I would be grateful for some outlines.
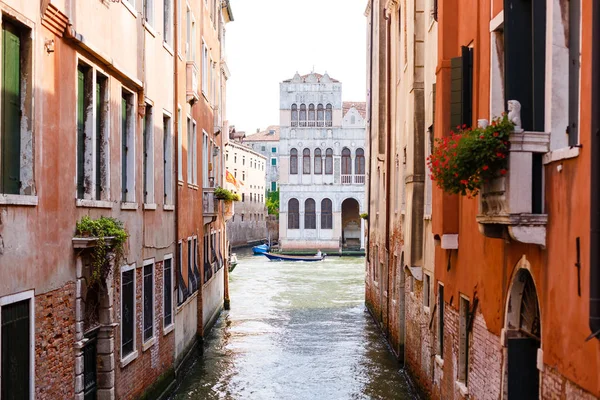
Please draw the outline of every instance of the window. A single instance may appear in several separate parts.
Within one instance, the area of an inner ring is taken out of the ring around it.
[[[466,385],[468,384],[468,360],[469,354],[468,333],[467,329],[469,316],[469,300],[461,295],[460,300],[460,315],[459,338],[459,361],[458,380],[462,382]]]
[[[451,77],[452,81],[451,90],[451,129],[456,129],[457,126],[467,125],[467,127],[471,127],[472,116],[473,60],[473,49],[463,46],[462,49],[462,55],[451,59]]]
[[[183,274],[183,254],[182,241],[179,241],[177,245],[177,274],[178,296],[178,305],[180,305],[188,298],[190,294],[187,286],[184,279]]]
[[[171,118],[167,115],[163,115],[163,168],[164,204],[173,204],[172,187],[172,176],[173,172],[172,151]]]
[[[323,126],[324,116],[324,109],[322,104],[318,104],[317,109],[317,126]]]
[[[325,167],[325,174],[333,174],[333,151],[332,149],[328,149],[326,150]]]
[[[208,91],[208,60],[209,56],[208,53],[208,49],[204,41],[203,42],[202,70],[202,92],[206,95]]]
[[[192,48],[191,50],[192,26],[192,15],[189,6],[186,10],[186,31],[185,52],[186,60],[191,61],[191,54]]]
[[[277,183],[275,182],[271,182],[271,191],[276,191],[277,189]]]
[[[242,193],[242,196],[241,201],[244,202],[245,202],[245,193]]]
[[[173,45],[173,33],[172,10],[172,0],[164,0],[163,7],[163,38],[164,42],[171,46]]]
[[[173,291],[172,284],[173,280],[172,261],[172,256],[170,255],[165,258],[163,264],[163,329],[172,325],[174,321],[173,320],[173,308],[172,295]]]
[[[271,151],[272,153],[276,153],[277,152],[277,148],[276,147],[272,147]]]
[[[123,88],[121,102],[121,190],[122,194],[121,198],[123,202],[135,202],[135,121],[136,119],[134,94],[128,91]]]
[[[203,145],[202,154],[203,178],[202,176],[203,187],[209,187],[209,150],[210,144],[209,137],[207,132],[203,130]],[[237,173],[236,176],[237,178]]]
[[[292,104],[291,109],[291,126],[297,126],[298,120],[298,108],[296,104]]]
[[[234,163],[237,163],[237,153],[234,153]]]
[[[145,108],[145,114],[143,118],[143,167],[144,203],[154,203],[154,142],[153,133],[152,110],[152,106],[147,104]]]
[[[437,354],[443,359],[444,353],[444,306],[445,305],[444,298],[444,286],[440,283],[438,283],[438,323],[437,342],[438,346],[437,350]]]
[[[134,352],[135,348],[135,316],[136,312],[135,307],[135,264],[121,267],[121,339],[121,359],[123,359]]]
[[[356,123],[356,119],[354,115],[352,115],[350,121],[351,124],[355,124]]]
[[[321,149],[315,149],[314,154],[314,174],[321,175],[322,173],[322,154]]]
[[[31,399],[34,388],[34,377],[31,373],[34,360],[34,353],[32,344],[34,343],[34,294],[32,290],[0,298],[1,319],[2,325],[0,337],[1,341],[2,356],[0,370],[2,378],[0,388],[0,395],[4,399]]]
[[[143,13],[145,22],[152,26],[153,24],[154,26],[154,13],[153,6],[154,8],[153,0],[143,0]]]
[[[188,285],[190,289],[191,294],[192,293],[196,292],[197,288],[197,284],[194,273],[193,266],[195,256],[193,253],[193,245],[192,238],[188,238],[187,243],[187,263]]]
[[[569,68],[569,124],[568,128],[569,142],[569,146],[574,146],[578,144],[579,140],[578,136],[579,130],[578,122],[579,120],[579,90],[580,68],[580,20],[581,16],[580,14],[581,0],[571,0],[569,3]]]
[[[291,149],[290,154],[290,174],[298,174],[298,153],[296,149]]]
[[[182,38],[182,1],[176,1],[177,13],[177,27],[178,33],[177,31],[178,43],[178,53],[181,54],[181,45],[183,41]]]
[[[234,177],[237,178],[237,169],[234,169]]]
[[[262,152],[266,151],[266,146],[261,146],[261,151],[264,151]],[[254,149],[254,144],[253,147]]]
[[[242,181],[245,181],[246,177],[245,179],[245,171],[242,171]]]
[[[192,165],[194,156],[193,154],[194,150],[192,141],[193,141],[192,134],[193,136],[192,125],[191,117],[187,117],[187,141],[186,139],[187,145],[187,180],[188,184],[193,184],[193,178]]]
[[[193,274],[195,279],[196,285],[196,290],[201,284],[201,279],[198,266],[198,242],[197,237],[193,237]]]
[[[316,229],[316,222],[315,201],[310,198],[305,201],[304,229]]]
[[[107,173],[108,167],[108,81],[107,77],[98,72],[94,68],[82,63],[78,64],[77,110],[77,199],[108,200],[109,196]]]
[[[245,157],[243,154],[242,159],[242,165],[245,166]]]
[[[331,104],[327,104],[326,106],[325,115],[325,125],[329,127],[332,126],[332,106]]]
[[[191,145],[192,153],[192,182],[194,185],[198,185],[197,172],[197,166],[198,162],[197,151],[197,126],[195,121],[192,121],[192,141]]]
[[[308,121],[313,122],[315,121],[315,108],[314,104],[309,104],[308,115]]]
[[[364,175],[365,173],[365,163],[364,150],[362,149],[357,149],[356,151],[355,166],[355,174],[358,175]]]
[[[326,198],[321,201],[321,229],[332,229],[332,202],[330,199]]]
[[[143,289],[143,342],[145,343],[154,336],[154,269],[154,259],[150,260],[144,261],[143,270],[143,283],[142,281]]]
[[[348,175],[352,174],[351,163],[351,153],[349,149],[345,147],[342,151],[341,175]]]
[[[306,120],[307,116],[306,111],[306,106],[305,104],[301,104],[300,107],[299,118],[300,122],[300,126],[306,126]]]
[[[303,152],[303,174],[310,174],[311,172],[311,168],[310,164],[311,164],[310,150],[308,149],[304,149]]]
[[[177,114],[177,132],[178,138],[177,136],[178,152],[178,180],[183,182],[183,167],[182,169],[183,161],[183,154],[182,131],[182,114],[181,109],[182,108],[178,107]]]
[[[423,274],[423,306],[429,308],[430,306],[430,275],[426,274]]]
[[[299,203],[297,199],[294,198],[289,200],[288,205],[288,229],[299,229]]]

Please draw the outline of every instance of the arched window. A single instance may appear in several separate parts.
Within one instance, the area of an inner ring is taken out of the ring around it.
[[[310,104],[309,106],[308,113],[308,121],[315,121],[315,108],[314,104]]]
[[[305,104],[301,104],[300,107],[299,118],[300,122],[300,126],[306,126],[306,121],[307,117],[306,112],[306,106]]]
[[[311,168],[310,163],[311,165],[310,154],[310,150],[306,147],[303,151],[303,174],[310,174],[311,172]]]
[[[364,150],[360,148],[356,150],[355,167],[355,174],[358,175],[364,175],[365,173],[365,163]]]
[[[299,203],[297,199],[293,198],[289,200],[288,205],[288,229],[299,229]]]
[[[325,165],[325,174],[333,174],[333,150],[329,148],[329,149],[326,150]]]
[[[296,149],[291,149],[290,154],[290,174],[297,174],[298,172],[298,153]]]
[[[323,126],[324,118],[324,108],[322,104],[318,104],[317,109],[317,126]]]
[[[294,102],[291,107],[291,125],[293,126],[297,126],[298,120],[298,108],[296,104]]]
[[[325,115],[325,122],[326,126],[332,126],[332,106],[331,104],[327,104],[326,106]]]
[[[316,214],[315,203],[314,199],[310,198],[305,201],[304,224],[304,229],[316,229]]]
[[[332,229],[332,202],[330,199],[326,198],[321,201],[321,229]]]
[[[322,154],[321,149],[315,149],[314,154],[314,174],[321,175],[322,173]]]
[[[341,175],[350,175],[352,174],[351,165],[351,153],[349,149],[345,147],[342,151]]]

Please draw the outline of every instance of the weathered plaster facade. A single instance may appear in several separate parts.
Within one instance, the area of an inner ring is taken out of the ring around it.
[[[266,174],[266,191],[276,191],[279,187],[279,150],[280,130],[279,126],[269,126],[265,131],[261,131],[244,137],[241,142],[249,146],[255,151],[265,156],[267,161]]]

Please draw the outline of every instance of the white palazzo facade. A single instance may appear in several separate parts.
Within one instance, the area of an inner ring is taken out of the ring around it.
[[[280,83],[280,134],[279,157],[280,217],[280,245],[283,250],[320,249],[337,250],[341,249],[354,250],[364,249],[364,221],[359,214],[366,212],[365,197],[365,125],[365,102],[342,102],[342,83],[325,75],[314,73],[302,76],[297,73],[293,78]]]

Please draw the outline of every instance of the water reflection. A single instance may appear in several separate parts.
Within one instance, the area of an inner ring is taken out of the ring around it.
[[[231,311],[224,313],[206,340],[203,355],[192,368],[174,395],[174,399],[414,399],[395,360],[388,351],[377,329],[364,308],[364,259],[331,257],[316,263],[270,262],[264,257],[238,253],[239,264],[230,276]]]

